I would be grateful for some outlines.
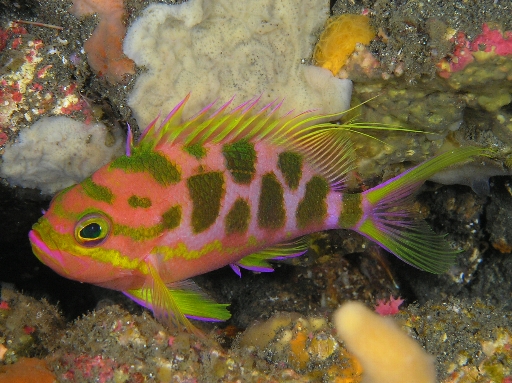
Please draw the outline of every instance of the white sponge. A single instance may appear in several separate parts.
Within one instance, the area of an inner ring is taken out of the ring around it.
[[[190,0],[179,5],[151,4],[128,30],[124,43],[124,53],[147,71],[139,76],[128,101],[140,126],[144,127],[160,113],[164,116],[191,91],[192,95],[184,110],[184,117],[190,117],[214,100],[219,99],[219,105],[236,95],[235,105],[256,96],[262,95],[262,103],[284,98],[283,112],[294,109],[297,113],[313,109],[323,113],[337,113],[348,108],[352,87],[351,82],[334,77],[327,71],[304,64],[304,60],[310,59],[317,36],[328,16],[329,2],[316,0]]]
[[[81,181],[102,166],[123,153],[123,139],[120,132],[115,136],[106,136],[109,134],[106,127],[102,123],[88,124],[65,117],[45,117],[36,122],[28,129],[22,130],[16,143],[6,148],[0,168],[0,177],[5,178],[12,185],[41,189],[43,194],[52,194],[61,189]],[[107,146],[106,141],[111,141],[114,145]]]

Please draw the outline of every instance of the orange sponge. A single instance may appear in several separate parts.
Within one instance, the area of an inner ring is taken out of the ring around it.
[[[97,13],[99,20],[98,25],[91,36],[84,44],[84,48],[88,56],[88,62],[92,69],[112,83],[126,81],[126,74],[134,74],[134,62],[124,55],[122,48],[122,44],[126,31],[123,21],[125,16],[123,0],[75,0],[70,12],[76,16],[81,16],[93,13]]]
[[[44,361],[36,358],[21,358],[15,363],[10,365],[0,366],[0,383],[30,383],[34,382],[43,383],[52,383],[57,382],[55,375],[50,371]]]
[[[357,43],[368,45],[375,36],[375,32],[369,24],[369,18],[363,15],[345,14],[340,16],[334,17],[329,19],[317,45],[314,52],[314,59],[317,65],[330,70],[335,76],[340,70],[348,58],[354,51]]]

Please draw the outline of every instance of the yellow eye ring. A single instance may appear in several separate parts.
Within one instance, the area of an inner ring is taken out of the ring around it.
[[[107,239],[111,229],[110,220],[102,214],[98,213],[92,213],[86,215],[79,220],[75,226],[75,240],[81,245],[87,247],[94,247],[102,244]]]

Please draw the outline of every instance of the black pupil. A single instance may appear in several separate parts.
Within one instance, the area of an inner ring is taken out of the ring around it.
[[[101,226],[97,223],[90,223],[80,230],[80,234],[82,238],[91,239],[95,239],[99,237],[101,233]]]

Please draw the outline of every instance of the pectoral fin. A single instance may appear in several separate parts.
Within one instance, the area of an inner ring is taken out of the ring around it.
[[[154,266],[149,265],[148,281],[144,287],[140,289],[124,291],[124,294],[143,306],[152,310],[156,318],[161,321],[177,327],[185,326],[189,331],[201,336],[200,331],[187,319],[189,318],[207,321],[223,321],[229,319],[231,315],[227,309],[228,304],[218,304],[209,298],[191,281],[182,282],[166,286]]]

